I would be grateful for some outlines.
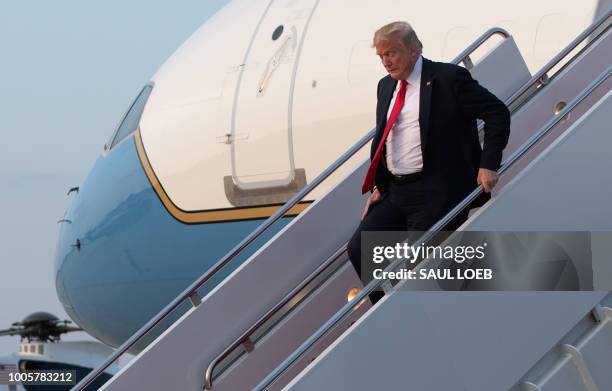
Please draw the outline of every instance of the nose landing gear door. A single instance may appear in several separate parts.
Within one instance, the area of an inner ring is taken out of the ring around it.
[[[291,113],[292,107],[292,93],[301,42],[306,30],[317,0],[296,1],[292,0],[278,0],[271,3],[256,30],[241,71],[233,113],[231,135],[232,177],[225,177],[225,187],[228,198],[233,205],[247,205],[284,202],[306,184],[304,169],[296,168],[293,156]]]

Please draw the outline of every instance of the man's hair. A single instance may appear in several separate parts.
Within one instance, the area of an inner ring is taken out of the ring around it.
[[[422,52],[422,44],[410,24],[404,21],[396,21],[398,22],[393,22],[386,25],[377,30],[374,35],[372,47],[375,47],[380,41],[387,40],[391,35],[398,34],[404,46]]]

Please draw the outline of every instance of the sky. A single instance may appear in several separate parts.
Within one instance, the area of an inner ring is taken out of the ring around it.
[[[136,94],[168,57],[211,15],[229,1],[225,0],[182,0],[178,2],[134,0],[127,1],[111,0],[92,2],[60,0],[50,1],[41,0],[33,1],[0,0],[0,176],[0,330],[34,312],[48,311],[63,319],[68,319],[56,296],[53,273],[54,253],[59,228],[57,222],[63,215],[70,201],[66,190],[82,183],[93,163]],[[0,357],[14,352],[19,344],[19,337],[0,337]],[[75,333],[64,338],[68,340],[90,339],[83,333]]]

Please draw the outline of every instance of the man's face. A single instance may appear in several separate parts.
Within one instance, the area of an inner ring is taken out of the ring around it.
[[[379,57],[384,67],[392,78],[398,80],[404,80],[410,75],[418,58],[419,54],[417,50],[410,49],[404,46],[398,34],[395,34],[384,40],[379,41],[376,46],[376,53]]]

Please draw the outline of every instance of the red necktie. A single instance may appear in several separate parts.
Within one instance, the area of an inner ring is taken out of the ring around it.
[[[404,105],[407,86],[407,82],[404,80],[400,80],[400,89],[397,96],[392,110],[383,133],[382,137],[369,167],[362,186],[362,195],[373,189],[374,185],[374,180],[377,168],[380,162],[382,154],[382,150],[388,136]]]

